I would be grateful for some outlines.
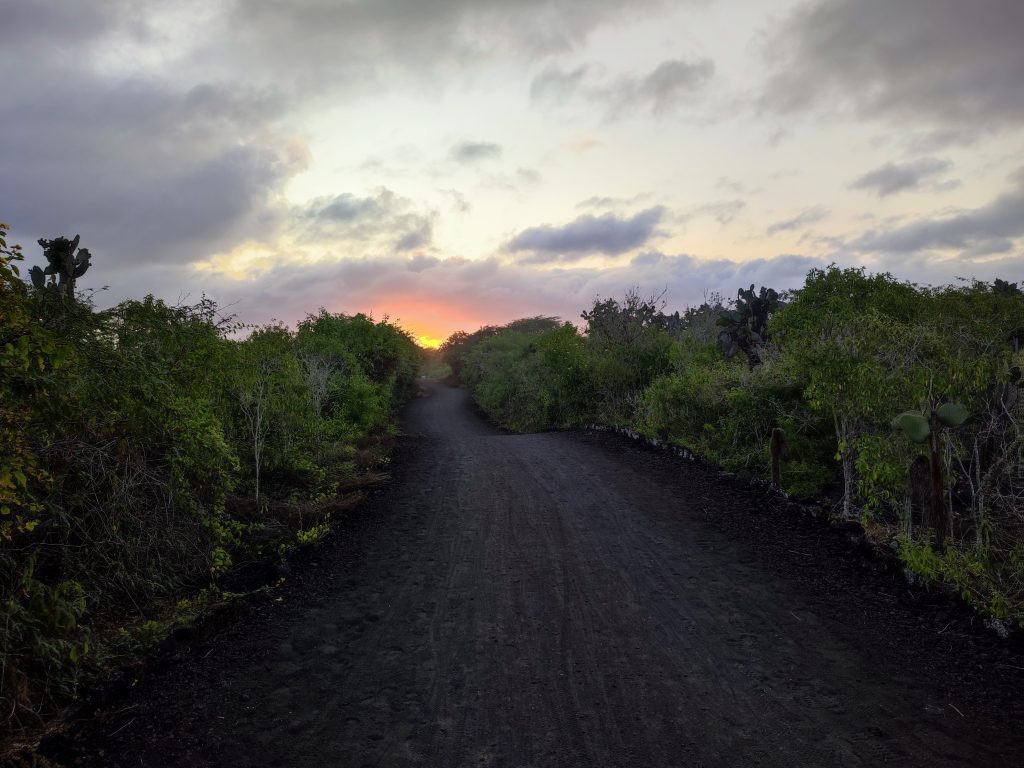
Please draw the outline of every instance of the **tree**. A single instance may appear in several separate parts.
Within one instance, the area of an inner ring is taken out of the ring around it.
[[[340,369],[337,361],[324,354],[312,352],[299,352],[299,358],[308,389],[312,410],[314,438],[317,452],[322,448],[323,422],[325,408],[329,397],[332,378],[335,372]]]
[[[794,293],[792,301],[776,315],[769,326],[783,349],[787,361],[805,382],[804,397],[811,409],[827,415],[833,423],[843,478],[842,514],[851,517],[857,482],[856,469],[857,443],[868,425],[889,424],[892,402],[905,402],[911,392],[906,373],[913,361],[913,325],[922,301],[914,286],[897,281],[889,274],[868,275],[864,269],[842,269],[833,266],[809,271],[804,287]]]
[[[596,299],[591,309],[580,314],[586,322],[585,332],[587,348],[593,356],[601,409],[605,418],[614,423],[623,423],[631,419],[644,389],[671,368],[672,337],[666,330],[666,317],[663,313],[664,300],[662,295],[643,296],[634,288],[627,291],[622,302],[615,299]]]
[[[930,503],[927,511],[928,525],[935,532],[937,548],[941,551],[944,547],[946,538],[951,526],[950,516],[945,501],[945,473],[943,429],[959,426],[968,418],[968,410],[961,404],[945,403],[926,414],[910,411],[900,414],[893,422],[894,427],[901,428],[905,435],[914,442],[927,444],[928,448],[930,483]]]
[[[37,386],[38,380],[63,362],[66,352],[48,332],[33,320],[25,285],[20,279],[17,263],[23,256],[19,245],[8,246],[6,240],[8,225],[0,222],[0,348],[0,541],[9,541],[19,534],[31,530],[37,525],[41,506],[32,496],[31,484],[42,482],[46,475],[30,439],[31,427],[31,414],[26,395],[34,389],[39,396],[46,394]]]

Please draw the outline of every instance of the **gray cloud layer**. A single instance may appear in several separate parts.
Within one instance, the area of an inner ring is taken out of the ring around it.
[[[829,214],[829,210],[821,206],[816,206],[804,210],[792,217],[778,221],[769,226],[766,231],[766,235],[773,235],[780,232],[796,230],[813,223],[815,223],[823,219]]]
[[[763,106],[787,113],[822,103],[850,105],[864,115],[918,119],[947,129],[968,126],[976,132],[990,126],[1020,125],[1024,118],[1024,3],[1016,0],[818,0],[802,6],[775,32],[767,54],[777,67],[763,97]]]
[[[200,257],[274,226],[280,215],[278,197],[285,182],[308,165],[304,146],[275,131],[275,122],[284,114],[287,101],[270,92],[209,82],[176,81],[134,74],[114,74],[94,62],[116,42],[138,42],[157,34],[148,24],[146,3],[0,0],[0,70],[19,74],[4,80],[4,118],[0,123],[0,199],[19,239],[80,233],[90,248],[117,269],[134,270]]]
[[[549,66],[531,80],[530,95],[534,101],[545,101],[555,104],[563,103],[575,94],[581,88],[588,73],[588,69],[585,65],[567,71],[555,66]]]
[[[450,158],[461,164],[471,164],[483,160],[500,158],[502,154],[502,147],[497,143],[464,141],[453,146],[449,153]]]
[[[625,76],[609,83],[599,82],[595,73],[587,66],[565,71],[556,66],[549,66],[533,79],[530,90],[531,98],[536,101],[556,105],[564,104],[568,99],[578,94],[590,102],[602,105],[611,117],[619,117],[638,110],[659,114],[667,113],[702,93],[714,75],[715,69],[713,62],[708,59],[687,60],[683,59],[670,59],[662,62],[647,74]]]
[[[737,288],[751,283],[771,285],[779,289],[799,287],[810,268],[824,266],[824,261],[803,256],[789,255],[740,263],[727,260],[703,261],[688,255],[669,255],[653,251],[612,269],[574,267],[543,269],[493,259],[479,260],[416,258],[357,259],[338,263],[276,269],[251,284],[239,285],[229,282],[210,286],[215,295],[233,303],[233,309],[248,318],[264,321],[272,310],[279,317],[301,317],[310,307],[324,306],[334,311],[385,311],[394,296],[430,296],[448,317],[465,318],[466,330],[475,330],[475,324],[502,323],[518,317],[542,314],[573,320],[599,296],[619,296],[631,285],[647,292],[665,291],[671,309],[700,303],[707,289],[733,295]]]
[[[228,26],[236,43],[234,56],[262,70],[270,67],[306,73],[298,87],[319,87],[342,78],[354,85],[360,81],[376,85],[376,74],[383,69],[402,68],[415,77],[433,81],[440,69],[500,55],[533,59],[570,51],[584,41],[596,28],[615,19],[633,16],[666,4],[665,0],[513,0],[347,0],[249,0],[238,4]]]
[[[389,291],[412,291],[478,307],[491,301],[496,322],[523,313],[575,313],[597,292],[610,295],[633,283],[671,286],[675,296],[699,300],[701,290],[764,281],[780,287],[797,284],[814,260],[793,256],[741,265],[647,252],[628,265],[607,270],[537,268],[596,254],[619,255],[651,245],[668,213],[659,206],[632,215],[640,201],[587,200],[588,210],[617,212],[522,230],[507,246],[518,262],[440,260],[431,245],[438,214],[389,190],[331,195],[297,208],[284,201],[285,186],[311,162],[303,144],[290,135],[287,123],[324,104],[314,99],[361,92],[377,96],[411,81],[439,91],[452,72],[464,73],[494,57],[534,71],[586,40],[598,27],[672,5],[665,0],[252,0],[186,6],[146,0],[0,0],[0,67],[5,77],[0,142],[0,216],[13,222],[17,242],[80,232],[102,267],[89,277],[116,284],[130,295],[160,289],[172,299],[188,284],[240,304],[253,320],[266,310],[289,319],[318,304],[367,310]],[[1023,4],[1017,0],[812,0],[778,31],[777,64],[764,104],[786,113],[841,98],[861,114],[921,120],[918,152],[972,140],[980,125],[1018,125],[1024,115]],[[985,205],[850,237],[845,246],[849,254],[903,254],[900,265],[929,250],[958,250],[967,256],[1011,253],[1024,235],[1024,183]],[[544,69],[533,83],[533,98],[563,101],[576,95],[610,114],[663,113],[701,97],[715,76],[710,60],[673,57],[648,70],[615,80],[592,68]],[[281,267],[243,284],[190,271],[190,264],[252,240],[273,250],[279,236],[298,247],[332,245],[340,263]],[[857,180],[882,195],[932,181],[935,175],[896,164]],[[158,16],[176,8],[212,9],[209,25],[188,18],[186,38],[175,40]],[[486,183],[517,188],[537,182],[537,171],[496,168]],[[467,142],[456,146],[451,158],[470,163],[500,154],[498,144]],[[722,200],[690,211],[727,223],[744,209],[742,200]],[[770,226],[769,234],[799,229],[826,216],[825,208],[813,208]],[[333,303],[366,290],[358,306]],[[455,209],[469,208],[459,192],[450,193]]]
[[[947,172],[952,166],[949,161],[931,157],[900,164],[890,162],[863,175],[850,184],[850,188],[874,191],[878,196],[883,197],[903,191],[919,189],[923,183]]]
[[[577,260],[591,254],[618,255],[644,245],[655,235],[657,226],[665,214],[665,207],[655,206],[628,217],[621,217],[610,212],[600,216],[582,215],[562,226],[545,225],[524,230],[511,239],[505,248],[511,252],[531,252],[530,256],[523,261],[530,263],[536,263]]]
[[[958,250],[967,258],[1011,252],[1015,247],[1014,239],[1024,237],[1024,168],[1013,175],[1013,187],[984,206],[940,217],[920,219],[911,223],[890,229],[865,233],[848,244],[852,250],[863,253],[906,254],[930,250]]]
[[[685,213],[680,217],[684,221],[688,221],[699,216],[704,215],[712,217],[715,221],[724,226],[729,224],[746,209],[747,205],[746,201],[739,199],[724,200],[707,203]]]
[[[279,228],[293,212],[282,200],[285,184],[310,163],[304,147],[281,126],[313,97],[355,89],[380,89],[384,75],[401,68],[408,79],[425,79],[445,67],[460,68],[481,57],[508,55],[527,59],[572,49],[601,24],[660,5],[662,0],[636,0],[626,6],[613,0],[397,0],[385,3],[374,0],[263,0],[201,4],[202,20],[184,36],[163,25],[162,16],[190,9],[151,0],[0,0],[0,71],[18,74],[4,79],[4,119],[0,123],[0,199],[20,241],[81,232],[91,248],[120,270],[150,269],[154,264],[198,260]],[[419,225],[393,233],[396,248],[417,248],[429,242],[429,228]],[[493,146],[465,145],[458,156],[466,160],[495,154]],[[162,56],[161,78],[147,74],[141,61]],[[535,177],[527,169],[517,179],[525,184]]]
[[[645,76],[626,78],[598,92],[608,103],[613,111],[621,113],[626,110],[647,109],[656,114],[665,113],[703,89],[711,79],[715,71],[714,64],[708,59],[690,61],[676,59],[663,62]]]
[[[300,209],[293,210],[289,219],[294,222],[290,228],[302,241],[315,242],[325,241],[339,245],[358,245],[362,248],[368,247],[376,253],[387,253],[391,250],[408,251],[429,246],[432,238],[434,214],[420,212],[411,200],[404,199],[385,187],[372,196],[362,197],[348,193],[317,199]]]

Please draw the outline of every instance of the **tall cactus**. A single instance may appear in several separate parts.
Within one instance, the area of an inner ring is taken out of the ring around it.
[[[929,445],[929,463],[931,483],[931,497],[928,523],[935,532],[937,546],[942,549],[951,524],[944,503],[944,470],[942,462],[942,429],[956,427],[965,422],[970,415],[968,409],[960,403],[946,403],[926,414],[915,411],[907,411],[898,415],[893,421],[893,427],[901,429],[906,437],[914,442]]]
[[[763,287],[755,294],[753,283],[749,289],[739,289],[735,303],[735,308],[721,312],[717,325],[723,329],[718,335],[719,348],[727,358],[732,358],[740,351],[745,353],[751,370],[761,363],[761,349],[768,339],[767,326],[770,315],[782,306],[782,296],[773,289]]]
[[[40,290],[47,286],[47,277],[49,277],[49,286],[53,288],[64,298],[73,300],[75,296],[75,285],[77,278],[82,277],[91,265],[91,255],[88,249],[78,247],[80,236],[76,235],[72,241],[62,236],[51,240],[39,239],[38,243],[43,249],[47,262],[45,269],[35,266],[29,272],[33,285]]]

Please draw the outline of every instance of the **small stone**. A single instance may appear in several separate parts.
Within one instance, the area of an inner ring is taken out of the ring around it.
[[[993,632],[1001,639],[1005,640],[1009,638],[1010,632],[1010,625],[1008,621],[996,618],[987,618],[985,621],[986,628]]]

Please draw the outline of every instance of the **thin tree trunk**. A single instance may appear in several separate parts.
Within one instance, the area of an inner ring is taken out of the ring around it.
[[[982,528],[983,526],[984,504],[985,499],[982,481],[980,452],[977,437],[975,437],[973,448],[976,483],[974,490],[973,497],[975,512],[974,518],[975,536],[976,547],[980,549],[983,544]]]
[[[254,443],[254,453],[255,475],[255,502],[258,511],[259,509],[260,481],[260,452],[257,444]]]
[[[834,424],[840,448],[840,456],[843,475],[843,500],[842,505],[843,517],[848,519],[852,517],[852,498],[855,482],[855,478],[853,462],[853,453],[850,444],[850,429],[845,419],[841,419],[834,413]]]

